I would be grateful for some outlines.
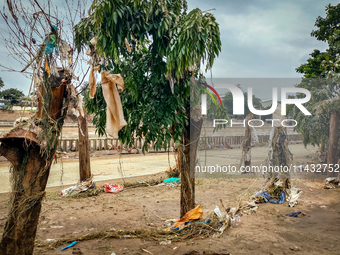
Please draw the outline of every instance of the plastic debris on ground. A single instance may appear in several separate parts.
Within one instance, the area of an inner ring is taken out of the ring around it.
[[[103,185],[104,189],[105,192],[108,193],[117,193],[123,190],[124,188],[124,186],[123,185],[113,184],[109,183],[111,184],[105,184]]]
[[[60,251],[62,251],[69,248],[73,247],[77,242],[78,241],[75,241],[73,242],[69,245],[61,249]]]
[[[218,237],[222,235],[227,228],[231,228],[238,225],[241,221],[241,216],[244,214],[249,214],[255,211],[258,207],[255,203],[255,201],[240,201],[236,207],[226,209],[221,199],[221,207],[216,205],[215,209],[209,213],[208,219],[198,221],[203,216],[203,211],[200,205],[190,211],[186,214],[180,219],[173,220],[169,220],[165,221],[169,227],[165,230],[169,231],[172,230],[188,231],[184,233],[186,235],[195,229],[197,235],[206,235],[204,236]],[[206,229],[210,230],[209,234],[207,236],[205,231]],[[161,243],[166,245],[166,239]],[[199,229],[196,228],[200,225]]]
[[[174,177],[170,177],[172,178],[164,179],[164,181],[162,182],[167,183],[171,183],[180,182],[180,178]]]
[[[298,203],[298,199],[302,193],[302,190],[298,188],[294,187],[293,187],[289,190],[287,190],[287,195],[286,200],[288,204],[289,207],[293,207]]]
[[[335,177],[328,177],[327,179],[326,177],[325,183],[323,187],[325,189],[337,189],[335,188],[339,187],[340,183],[340,179]]]
[[[242,213],[240,214],[248,214],[248,215],[254,212],[258,209],[258,207],[255,202],[256,201],[242,201],[239,206],[240,209],[238,210]]]
[[[218,206],[216,204],[215,210],[214,208],[214,212],[221,221],[223,217],[221,212]]]
[[[305,214],[301,212],[292,212],[294,213],[286,214],[286,216],[293,217],[298,217],[300,215],[301,216],[305,216]]]
[[[213,235],[213,237],[217,237],[223,234],[224,230],[230,225],[230,217],[227,215],[229,214],[223,215],[221,212],[217,204],[214,210],[215,215],[218,217],[220,225],[218,229],[218,232]]]
[[[267,202],[275,204],[282,204],[286,201],[289,207],[293,207],[298,203],[298,199],[302,192],[301,190],[295,187],[291,187],[289,179],[285,178],[281,179],[273,178],[268,180],[266,184],[263,185],[262,189],[254,194],[251,198],[256,203],[267,203]]]
[[[280,194],[278,198],[276,198],[272,197],[269,193],[265,192],[259,192],[259,193],[255,195],[255,197],[259,197],[262,200],[263,197],[263,202],[265,203],[270,202],[268,203],[279,204],[283,204],[285,200],[285,193],[283,192]]]
[[[155,186],[158,186],[156,187],[160,186],[171,187],[171,188],[175,187],[179,187],[180,185],[180,183],[179,182],[167,183],[163,183],[165,182],[161,183]]]
[[[222,208],[223,206],[224,210],[221,211],[217,204],[214,210],[214,214],[218,217],[219,221],[219,225],[218,232],[216,232],[213,236],[213,237],[217,237],[223,234],[224,230],[228,228],[229,227],[231,228],[237,225],[241,222],[240,216],[242,215],[242,209],[246,207],[243,207],[245,206],[240,204],[236,207],[225,209],[222,203]]]
[[[173,242],[170,240],[165,240],[161,242],[160,241],[160,245],[169,245]]]
[[[166,221],[170,226],[166,229],[168,230],[172,229],[181,230],[192,221],[195,220],[199,219],[203,215],[203,211],[200,205],[198,205],[198,206],[186,213],[183,217],[179,219],[168,220]]]
[[[84,192],[90,188],[94,188],[95,187],[95,183],[91,180],[89,181],[79,182],[75,185],[65,189],[61,190],[60,194],[61,196],[65,196],[77,194],[83,192]]]
[[[175,167],[170,167],[169,169],[165,171],[169,178],[172,177],[179,177],[180,173],[177,167],[178,166],[173,166]]]
[[[67,153],[68,152],[62,151],[64,152],[60,151],[56,151],[56,153],[58,156],[59,157],[63,158],[64,159],[68,159],[69,157]]]

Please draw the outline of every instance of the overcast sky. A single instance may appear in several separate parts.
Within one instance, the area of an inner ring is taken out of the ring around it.
[[[222,45],[222,52],[213,67],[212,74],[214,78],[261,78],[265,77],[276,78],[295,78],[302,77],[294,69],[306,62],[311,52],[315,49],[326,50],[326,43],[320,42],[310,35],[318,16],[325,16],[325,6],[329,3],[336,5],[339,1],[311,0],[288,0],[284,1],[262,0],[244,0],[240,1],[234,0],[188,0],[189,9],[199,8],[205,10],[216,8],[213,12],[220,26]],[[15,87],[27,94],[31,82],[19,73],[7,72],[1,70],[0,75],[5,83],[5,88]],[[4,47],[0,47],[0,59],[1,63],[18,69],[23,68],[15,63],[7,54]],[[0,26],[4,27],[4,22],[1,18]],[[210,71],[206,76],[210,78]]]

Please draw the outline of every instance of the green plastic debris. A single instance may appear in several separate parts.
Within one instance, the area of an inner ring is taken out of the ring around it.
[[[164,183],[169,183],[180,182],[180,178],[172,177],[171,178],[165,179],[164,178]]]

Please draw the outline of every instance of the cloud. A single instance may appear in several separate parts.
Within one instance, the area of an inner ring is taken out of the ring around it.
[[[214,77],[300,77],[301,75],[296,73],[295,69],[306,61],[312,51],[317,48],[321,50],[325,50],[327,45],[310,36],[312,30],[316,19],[318,15],[325,16],[324,7],[329,2],[319,1],[305,1],[251,1],[246,4],[242,1],[225,1],[222,7],[213,6],[217,1],[210,1],[210,8],[216,7],[216,11],[212,11],[220,25],[222,44],[222,51],[213,68]],[[207,7],[207,3],[202,3],[203,9]],[[198,5],[203,1],[199,1],[195,3]]]
[[[288,0],[284,1],[252,0],[233,1],[217,0],[208,1],[204,0],[188,0],[189,9],[200,8],[201,10],[216,9],[211,11],[216,17],[217,21],[220,25],[222,45],[222,50],[212,69],[213,77],[301,77],[294,69],[306,62],[311,52],[315,49],[325,50],[327,45],[310,36],[311,31],[315,29],[314,24],[318,16],[325,16],[325,6],[329,3],[336,5],[338,1],[320,0]],[[6,87],[18,87],[28,94],[30,80],[16,73],[0,71],[0,75],[5,82]],[[0,47],[0,53],[1,63],[18,69],[22,68],[16,61],[8,57],[4,48]],[[3,19],[0,24],[0,29],[5,27]],[[205,75],[210,78],[210,71]]]

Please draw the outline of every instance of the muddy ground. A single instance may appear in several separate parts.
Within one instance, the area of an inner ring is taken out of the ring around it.
[[[340,189],[330,190],[322,189],[324,179],[293,179],[292,184],[303,190],[297,206],[291,208],[284,204],[260,204],[256,212],[250,215],[242,215],[240,223],[232,228],[228,228],[218,239],[210,237],[202,239],[197,237],[165,245],[160,244],[161,240],[143,239],[135,238],[131,235],[119,239],[97,238],[86,241],[80,241],[73,247],[61,252],[60,249],[68,244],[58,245],[54,248],[50,245],[61,239],[66,238],[73,240],[85,235],[105,230],[166,229],[164,219],[179,218],[180,194],[180,187],[151,186],[128,188],[117,194],[101,193],[93,197],[77,198],[63,198],[59,196],[60,189],[65,187],[58,186],[47,188],[47,194],[44,200],[37,233],[35,255],[51,254],[62,254],[66,255],[77,254],[91,255],[134,254],[146,255],[151,254],[159,255],[166,254],[186,254],[191,250],[207,254],[340,254]],[[196,179],[196,203],[202,206],[204,212],[203,219],[208,218],[216,205],[220,205],[220,198],[226,207],[233,207],[237,205],[239,199],[247,199],[265,183],[264,179],[210,179]],[[113,162],[107,162],[111,159],[116,160],[118,155],[96,155],[92,161],[93,170],[98,172],[97,176],[104,176],[113,169],[117,171],[117,166],[107,167]],[[301,164],[312,163],[316,148],[312,147],[305,148],[302,144],[291,145],[291,149],[294,154],[294,164]],[[129,177],[110,180],[100,179],[95,183],[99,187],[108,182],[123,184],[127,182],[144,181],[166,177],[166,173],[151,174],[144,172],[137,177]],[[240,148],[231,150],[219,151],[208,151],[209,157],[218,159],[224,156],[228,164],[237,164],[241,154]],[[2,234],[8,211],[9,193],[0,193],[0,234]],[[73,182],[77,172],[76,159],[63,160],[64,169],[73,169],[74,174],[70,177],[64,176],[65,183],[68,177]],[[265,159],[266,151],[264,147],[256,147],[253,152],[254,162],[260,163]],[[223,135],[232,133],[234,135],[241,134],[244,130],[235,128],[229,132],[223,131]],[[305,216],[294,218],[285,215],[292,212],[303,212]],[[64,129],[65,135],[75,136],[76,128]],[[7,162],[0,162],[0,167],[3,174],[8,170]],[[127,155],[130,161],[140,156]],[[94,129],[90,129],[91,135],[95,136]],[[9,176],[1,175],[7,181]],[[142,164],[138,161],[136,167]],[[102,166],[96,170],[96,166]]]

